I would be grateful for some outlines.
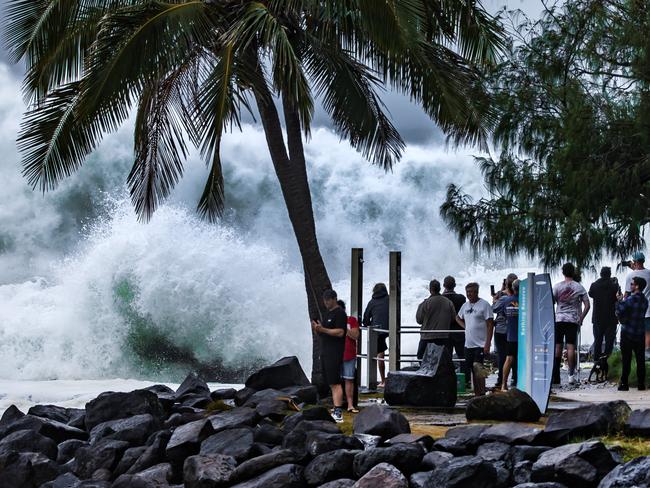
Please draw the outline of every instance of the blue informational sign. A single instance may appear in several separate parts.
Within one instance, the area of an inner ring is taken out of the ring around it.
[[[537,275],[529,273],[527,279],[520,281],[519,294],[518,366],[517,371],[518,376],[517,387],[530,395],[537,404],[541,412],[545,412],[548,405],[551,386],[554,355],[554,329],[555,321],[551,282],[548,274]]]

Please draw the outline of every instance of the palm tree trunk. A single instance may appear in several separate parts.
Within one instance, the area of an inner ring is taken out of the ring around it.
[[[255,90],[256,100],[272,161],[278,178],[302,259],[310,318],[317,318],[321,320],[325,313],[321,298],[323,291],[332,287],[317,242],[310,190],[307,175],[299,120],[297,112],[285,102],[283,102],[288,141],[289,154],[286,147],[279,116],[270,92],[264,93]],[[312,382],[320,388],[325,387],[321,370],[319,338],[312,333],[313,354],[312,359]]]

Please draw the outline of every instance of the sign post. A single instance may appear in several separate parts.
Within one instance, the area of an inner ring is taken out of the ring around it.
[[[353,248],[351,252],[351,282],[350,315],[356,318],[360,327],[363,304],[362,298],[363,288],[363,248]],[[357,354],[353,404],[358,406],[358,393],[361,377],[361,369],[362,361],[360,357],[362,343],[361,330],[359,330],[359,337],[357,341]]]

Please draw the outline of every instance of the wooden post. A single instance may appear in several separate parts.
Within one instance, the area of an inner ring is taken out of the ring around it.
[[[401,252],[394,251],[390,252],[389,275],[389,371],[398,371],[400,368],[401,351],[400,334],[399,330],[401,326]]]
[[[361,326],[363,303],[362,293],[363,283],[363,248],[353,248],[351,252],[351,287],[350,310],[350,316],[357,318],[359,326]],[[355,383],[353,405],[358,406],[358,393],[361,377],[361,368],[362,362],[361,358],[357,357],[356,362]],[[361,354],[362,348],[362,343],[361,330],[357,342],[357,355]]]

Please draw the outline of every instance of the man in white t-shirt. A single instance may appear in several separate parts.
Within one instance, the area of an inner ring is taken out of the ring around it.
[[[486,300],[479,298],[479,283],[468,283],[466,287],[466,294],[468,301],[463,304],[456,319],[459,325],[465,329],[465,353],[466,371],[473,377],[474,392],[477,396],[485,394],[485,378],[477,375],[473,367],[474,363],[483,364],[485,354],[489,353],[494,327],[492,306]]]
[[[631,293],[631,289],[632,279],[635,277],[640,277],[644,279],[648,285],[646,287],[643,291],[646,298],[650,301],[650,270],[644,267],[645,257],[643,252],[638,251],[633,254],[631,266],[632,271],[626,275],[625,290],[625,297],[629,296]],[[650,306],[645,315],[645,356],[646,360],[650,359]]]

